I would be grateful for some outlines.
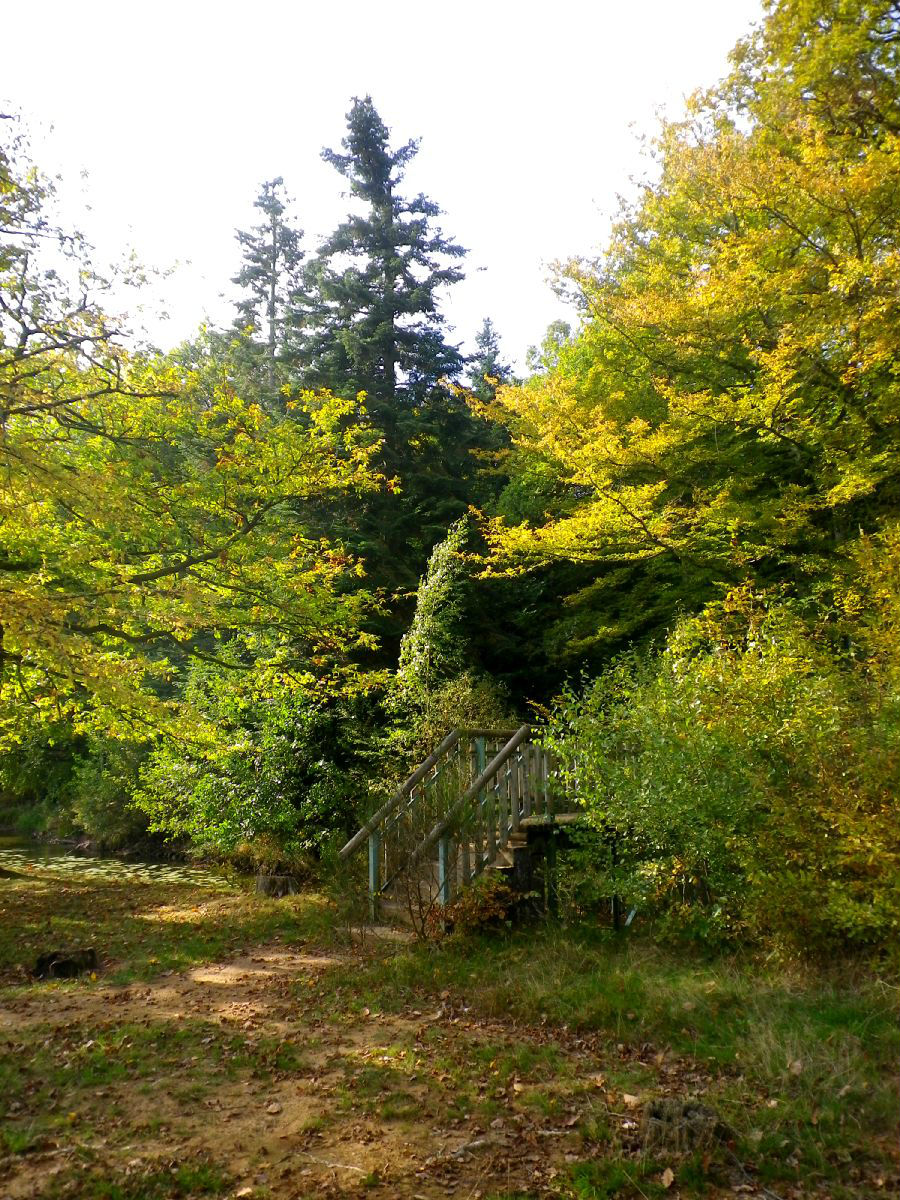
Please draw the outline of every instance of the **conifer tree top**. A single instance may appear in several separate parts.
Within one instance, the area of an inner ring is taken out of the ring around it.
[[[356,96],[347,115],[348,134],[342,139],[345,155],[325,147],[321,156],[350,181],[352,194],[370,203],[380,203],[402,179],[407,165],[419,150],[419,139],[411,139],[395,151],[389,150],[390,131],[376,110],[370,95],[360,99]]]
[[[361,210],[351,214],[323,242],[306,275],[311,299],[302,317],[306,335],[307,378],[311,385],[328,387],[340,394],[365,391],[370,411],[376,414],[381,404],[419,406],[441,379],[458,376],[463,361],[457,347],[446,343],[439,306],[439,290],[460,280],[464,274],[452,261],[466,253],[431,222],[440,208],[421,194],[408,199],[399,188],[406,166],[419,149],[415,138],[395,150],[390,147],[390,132],[369,97],[355,99],[347,116],[348,128],[342,143],[344,154],[326,148],[321,155],[351,183],[351,196],[361,202]]]

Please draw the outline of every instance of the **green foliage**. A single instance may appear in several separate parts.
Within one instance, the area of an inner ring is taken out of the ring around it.
[[[463,671],[467,658],[463,623],[465,591],[470,572],[465,556],[468,534],[468,519],[462,518],[451,526],[445,538],[433,549],[417,593],[416,609],[411,626],[402,639],[398,672],[398,682],[403,690],[413,695],[424,695]]]
[[[509,383],[512,378],[512,368],[502,360],[498,333],[490,319],[486,317],[475,340],[476,352],[469,361],[469,378],[471,391],[478,401],[485,403],[494,398],[498,384]]]
[[[519,453],[554,463],[570,504],[536,515],[518,503],[509,516],[534,522],[492,527],[498,562],[514,569],[564,558],[593,565],[600,585],[588,602],[607,653],[669,627],[679,610],[696,611],[726,587],[750,580],[761,587],[788,580],[796,594],[810,594],[831,580],[843,546],[862,529],[872,532],[896,509],[900,492],[900,445],[896,278],[900,239],[896,13],[893,5],[853,0],[818,5],[807,0],[771,5],[761,29],[735,51],[732,73],[719,87],[693,98],[684,120],[665,124],[656,143],[657,169],[634,206],[625,208],[602,260],[569,264],[564,279],[577,292],[585,319],[576,336],[551,338],[523,387],[499,389],[498,398]]]
[[[541,524],[551,515],[559,515],[565,508],[567,496],[558,466],[551,460],[529,451],[520,449],[509,455],[506,462],[509,478],[497,499],[495,511],[508,525],[519,525],[524,523]]]
[[[348,181],[355,211],[328,237],[306,270],[306,304],[296,315],[303,328],[300,374],[305,386],[324,387],[345,398],[364,394],[368,413],[381,438],[377,467],[389,482],[388,491],[349,504],[342,498],[319,505],[323,529],[339,532],[343,542],[364,559],[371,583],[392,593],[413,590],[431,549],[484,487],[475,451],[492,443],[491,425],[471,412],[460,390],[451,385],[464,368],[459,349],[448,342],[439,304],[441,292],[463,278],[457,262],[465,252],[434,225],[440,208],[424,196],[405,197],[401,191],[405,171],[419,148],[415,140],[392,149],[389,134],[370,97],[355,99],[348,115],[342,153],[326,149],[322,156]],[[405,616],[396,605],[375,623],[393,666]]]
[[[401,641],[400,662],[388,700],[393,723],[391,742],[405,762],[423,759],[453,727],[503,728],[514,722],[503,686],[484,672],[473,659],[472,639],[478,625],[478,587],[472,577],[471,554],[467,552],[470,535],[469,519],[463,517],[450,528],[445,539],[434,548],[418,590],[413,622]]]
[[[124,740],[94,735],[88,737],[85,752],[74,759],[68,799],[68,809],[75,827],[84,833],[98,846],[112,851],[147,841],[147,820],[131,803],[137,785],[139,770],[147,749]]]
[[[150,1169],[129,1175],[118,1175],[95,1168],[82,1169],[79,1173],[75,1191],[65,1186],[65,1178],[55,1182],[48,1194],[51,1200],[60,1200],[77,1195],[85,1200],[183,1200],[189,1200],[201,1196],[221,1196],[231,1189],[232,1182],[228,1174],[216,1165],[200,1161],[173,1165],[167,1169]]]
[[[883,646],[881,656],[849,657],[832,649],[830,628],[817,636],[784,604],[769,603],[749,590],[739,590],[702,617],[681,623],[657,659],[626,657],[580,696],[571,690],[561,701],[550,743],[562,759],[565,779],[617,853],[617,862],[598,862],[612,891],[670,924],[706,938],[762,935],[795,947],[820,950],[835,944],[887,946],[900,928],[900,842],[896,792],[900,735],[900,701],[895,674],[887,687],[881,674],[897,645]]]
[[[389,733],[391,756],[385,765],[396,769],[396,755],[400,755],[400,762],[414,765],[424,759],[453,728],[508,729],[518,724],[508,695],[497,681],[483,673],[466,671],[429,691],[415,696],[399,691],[391,697],[390,710],[394,723]]]
[[[605,677],[563,698],[554,735],[570,780],[604,839],[595,864],[608,889],[706,939],[750,933],[801,946],[888,944],[900,919],[896,798],[898,714],[897,508],[900,468],[896,266],[900,250],[896,8],[866,0],[788,0],[767,6],[765,22],[734,52],[732,72],[720,86],[692,98],[685,119],[665,124],[655,145],[659,171],[622,215],[602,260],[569,264],[563,278],[577,293],[585,319],[575,335],[558,326],[529,360],[533,375],[522,386],[499,388],[494,413],[504,412],[513,440],[509,483],[489,530],[495,572],[555,571],[562,559],[585,573],[568,578],[568,596],[544,643],[562,660],[597,663],[621,655]]]
[[[147,840],[146,820],[129,805],[144,749],[123,740],[115,740],[96,733],[77,734],[65,723],[47,725],[34,721],[15,748],[0,754],[0,794],[3,822],[22,836],[50,835],[56,837],[86,836],[100,848],[115,849]]]
[[[0,166],[0,745],[22,750],[0,762],[4,799],[33,802],[33,822],[126,843],[148,817],[156,830],[271,865],[327,854],[368,809],[367,798],[456,726],[511,723],[499,676],[530,699],[571,664],[616,665],[598,681],[563,696],[551,738],[595,825],[594,876],[572,874],[576,905],[587,909],[613,889],[674,928],[711,940],[748,934],[810,947],[886,945],[898,928],[897,775],[900,535],[893,524],[900,496],[898,24],[896,5],[867,0],[783,0],[733,55],[730,76],[660,130],[653,179],[622,213],[604,257],[564,268],[584,318],[578,331],[558,321],[529,358],[530,379],[513,384],[490,320],[481,327],[466,391],[454,383],[466,366],[439,313],[441,289],[460,281],[463,250],[438,229],[436,204],[401,192],[417,142],[395,147],[370,97],[353,100],[342,150],[323,153],[349,185],[353,209],[306,266],[279,178],[262,185],[260,226],[238,235],[243,254],[236,328],[202,336],[167,357],[127,352],[93,296],[101,288],[81,239],[51,221],[52,194],[7,121]],[[400,668],[380,711],[351,692],[363,662],[395,662]],[[490,570],[474,579],[465,511],[475,501],[489,513]],[[405,639],[403,609],[431,552]],[[140,771],[140,818],[128,807]]]
[[[136,801],[156,831],[190,838],[194,845],[216,852],[251,859],[255,866],[275,870],[316,859],[335,840],[344,840],[353,832],[363,810],[368,789],[360,748],[364,718],[361,703],[301,692],[285,692],[273,697],[237,692],[230,678],[207,672],[196,672],[189,693],[217,730],[216,741],[205,749],[166,741],[154,750],[143,770]]]
[[[73,735],[68,725],[34,723],[25,731],[15,750],[0,754],[0,795],[3,805],[3,824],[25,836],[48,830],[67,833],[71,831],[67,807],[71,786],[75,755],[83,748],[84,738]],[[59,828],[57,822],[63,822],[65,827]]]
[[[294,316],[301,287],[301,265],[304,255],[301,247],[302,231],[294,227],[286,215],[290,202],[284,191],[283,180],[278,178],[264,183],[254,205],[263,213],[264,221],[252,230],[236,233],[244,259],[239,272],[232,280],[244,293],[237,305],[236,328],[242,345],[250,352],[251,359],[264,365],[264,378],[256,380],[257,388],[266,388],[268,404],[274,404],[276,386],[285,382],[284,360],[289,362],[296,334]]]
[[[362,213],[351,215],[326,241],[306,273],[314,291],[304,321],[308,331],[305,355],[307,376],[316,387],[326,386],[345,395],[365,391],[374,418],[388,430],[386,455],[398,455],[411,432],[414,406],[428,404],[440,379],[457,374],[462,361],[457,351],[444,342],[438,306],[438,289],[459,281],[463,272],[447,261],[462,257],[463,249],[429,226],[440,210],[422,195],[407,201],[398,190],[408,165],[417,152],[419,143],[411,141],[393,151],[389,145],[389,132],[369,97],[355,100],[347,116],[348,130],[343,142],[345,153],[325,149],[322,156],[348,180],[352,197],[362,204]],[[388,467],[401,465],[387,457]]]
[[[348,557],[297,522],[297,509],[313,497],[374,489],[372,435],[356,402],[307,393],[286,398],[285,413],[267,413],[251,394],[235,392],[230,358],[197,349],[193,360],[128,355],[111,332],[101,311],[80,293],[95,282],[78,241],[46,225],[47,190],[14,141],[0,152],[3,189],[23,223],[3,223],[0,250],[0,530],[0,743],[13,744],[32,719],[101,728],[128,738],[165,726],[185,737],[196,734],[196,721],[175,696],[179,674],[190,660],[218,661],[227,671],[256,670],[268,683],[324,672],[356,638],[362,595],[341,593],[339,581],[355,567]],[[53,236],[72,257],[66,277],[42,260],[44,242]]]

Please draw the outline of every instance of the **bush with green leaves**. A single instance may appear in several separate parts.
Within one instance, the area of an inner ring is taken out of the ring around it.
[[[701,617],[682,622],[657,657],[628,656],[582,692],[572,688],[562,697],[548,742],[560,757],[566,786],[587,808],[592,824],[615,841],[617,862],[602,865],[609,889],[669,926],[708,938],[765,935],[796,946],[887,945],[900,933],[900,817],[896,787],[900,771],[900,695],[892,621],[874,625],[844,608],[812,627],[787,604],[768,602],[748,589],[737,589]],[[857,596],[873,589],[890,608],[884,569],[853,585]],[[898,548],[882,546],[881,567]]]
[[[15,747],[0,755],[0,827],[26,837],[43,832],[63,819],[69,824],[67,803],[75,753],[83,744],[83,740],[64,724],[42,725],[36,722]]]
[[[270,870],[296,867],[298,863],[318,859],[329,844],[346,838],[356,827],[367,791],[365,762],[359,757],[366,719],[350,697],[327,697],[298,690],[267,697],[244,695],[232,680],[197,672],[192,687],[192,700],[202,703],[215,724],[216,734],[212,745],[185,745],[168,741],[157,746],[142,771],[137,803],[150,820],[151,828],[171,836],[186,836],[199,849],[226,855],[239,854]]]
[[[104,849],[115,850],[146,844],[148,837],[146,816],[134,807],[132,799],[137,783],[140,766],[147,753],[146,746],[98,735],[89,737],[85,752],[76,756],[73,763],[68,799],[68,806],[74,826],[85,833],[95,843]]]

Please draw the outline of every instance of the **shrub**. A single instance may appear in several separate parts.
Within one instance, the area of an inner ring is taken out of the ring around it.
[[[588,809],[593,825],[615,839],[618,862],[604,867],[610,891],[663,918],[664,924],[710,939],[746,934],[773,935],[798,946],[885,945],[900,932],[900,843],[896,784],[900,771],[900,699],[891,648],[868,620],[860,637],[851,609],[812,630],[786,603],[771,603],[742,588],[698,618],[682,622],[657,658],[626,657],[581,694],[572,689],[562,697],[549,742],[560,756],[567,785]]]
[[[172,835],[186,835],[199,847],[227,854],[239,853],[260,864],[308,862],[319,857],[330,841],[344,839],[355,828],[366,791],[365,766],[358,754],[361,735],[350,701],[286,692],[273,698],[244,697],[226,681],[213,680],[205,704],[217,723],[215,744],[201,747],[169,744],[158,745],[142,771],[137,802],[150,819],[152,829]]]
[[[447,905],[430,909],[427,917],[426,932],[431,938],[439,937],[449,931],[462,934],[472,934],[498,929],[507,923],[510,914],[519,898],[502,878],[494,873],[488,873],[481,876],[461,892],[457,898]]]
[[[138,772],[146,750],[134,744],[99,736],[90,739],[87,751],[74,759],[69,794],[69,807],[74,824],[103,848],[116,850],[147,838],[147,818],[133,806],[132,797],[137,784]]]
[[[75,733],[70,726],[62,724],[43,726],[36,724],[21,744],[0,757],[0,796],[2,800],[1,822],[23,836],[49,835],[55,837],[86,835],[103,848],[116,849],[147,836],[146,819],[130,804],[144,750],[140,746],[93,733]]]

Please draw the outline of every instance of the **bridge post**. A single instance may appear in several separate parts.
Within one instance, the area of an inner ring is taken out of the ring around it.
[[[622,907],[620,898],[618,894],[613,894],[611,901],[611,907],[613,926],[614,930],[618,932],[621,928]],[[610,839],[611,864],[614,869],[618,864],[618,840],[614,833]]]
[[[438,840],[438,891],[439,901],[442,906],[448,905],[452,897],[451,890],[451,876],[450,865],[451,861],[450,846],[450,837],[445,835]]]
[[[487,762],[486,757],[486,739],[482,736],[475,736],[474,742],[475,765],[476,769],[475,773],[476,777],[484,771]]]
[[[378,918],[378,901],[380,889],[380,836],[377,830],[371,833],[368,840],[369,897],[369,905],[370,917],[373,922]]]
[[[547,912],[554,917],[558,916],[559,908],[559,886],[557,852],[557,836],[555,828],[551,828],[546,836],[545,851],[546,897]]]
[[[485,792],[481,791],[475,798],[474,821],[473,833],[477,835],[476,851],[475,874],[480,874],[486,864],[485,856],[488,852],[487,830],[485,824],[484,804]],[[474,778],[480,776],[487,766],[486,744],[485,736],[476,736],[473,740],[474,764]]]

